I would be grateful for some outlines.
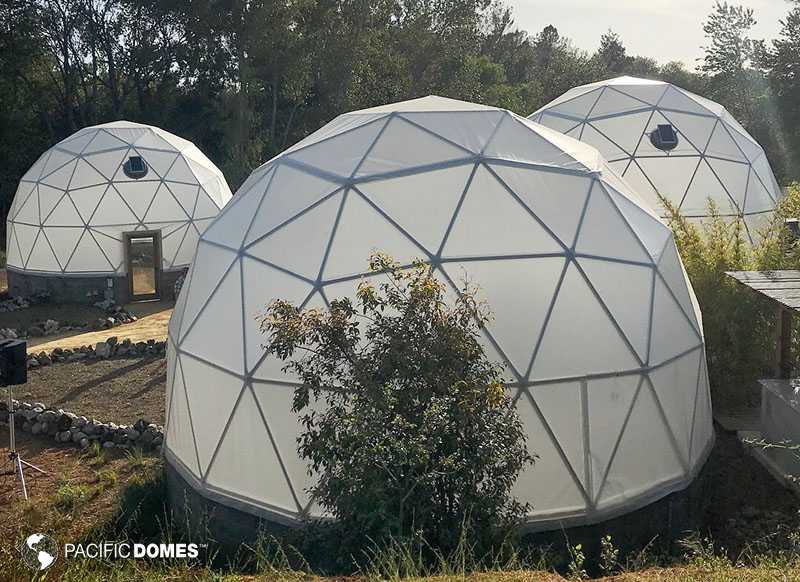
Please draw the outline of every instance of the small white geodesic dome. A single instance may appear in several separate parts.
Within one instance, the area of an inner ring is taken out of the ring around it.
[[[134,231],[161,231],[162,270],[184,269],[190,263],[199,235],[231,197],[231,192],[221,172],[194,144],[159,128],[125,121],[115,122],[84,128],[47,150],[21,179],[7,218],[7,265],[12,269],[41,274],[81,274],[124,275],[126,271],[122,233]],[[143,159],[143,169],[137,174],[131,170],[129,161],[133,156]]]
[[[310,481],[295,444],[301,427],[291,410],[294,378],[281,371],[285,363],[265,356],[257,316],[276,297],[307,307],[323,307],[334,298],[355,295],[357,283],[366,274],[369,253],[381,249],[403,263],[419,256],[433,264],[455,292],[465,274],[476,283],[495,314],[482,339],[489,357],[505,364],[508,386],[527,430],[529,447],[540,459],[519,478],[514,494],[535,506],[528,519],[539,529],[592,521],[632,510],[687,485],[702,465],[714,440],[699,311],[669,230],[607,166],[595,149],[500,109],[431,96],[340,116],[318,131],[253,172],[233,200],[205,232],[169,325],[166,458],[197,492],[215,501],[289,524],[321,511],[305,491]]]
[[[665,212],[657,192],[678,207],[683,215],[691,219],[699,219],[708,215],[708,198],[713,199],[722,216],[743,217],[751,242],[769,220],[782,194],[763,149],[723,106],[669,83],[626,76],[576,87],[530,115],[530,119],[596,147],[615,170],[658,212]],[[677,144],[671,149],[660,149],[649,135],[656,131],[659,125],[671,125],[677,135]]]

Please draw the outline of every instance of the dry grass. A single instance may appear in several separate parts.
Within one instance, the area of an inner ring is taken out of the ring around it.
[[[31,501],[25,503],[19,499],[15,481],[8,476],[0,477],[0,552],[0,580],[31,580],[31,574],[19,559],[17,548],[27,534],[44,531],[62,543],[126,539],[130,533],[146,530],[144,541],[179,539],[164,519],[160,461],[155,457],[136,458],[130,455],[97,451],[84,453],[72,448],[49,448],[44,441],[21,434],[19,447],[26,458],[48,470],[48,475],[30,478]],[[173,580],[178,581],[217,580],[222,582],[268,580],[372,582],[380,579],[393,580],[398,578],[376,574],[342,577],[326,577],[289,570],[280,560],[263,563],[259,575],[242,573],[235,566],[177,560],[121,560],[113,561],[66,559],[62,557],[48,574],[47,579],[88,582]],[[691,555],[672,567],[648,567],[600,579],[617,582],[694,581],[745,582],[781,580],[800,581],[800,566],[796,556],[750,556],[738,566],[701,544]],[[415,582],[553,582],[567,579],[544,564],[538,569],[524,569],[516,562],[510,571],[496,571],[465,574],[456,569],[445,575],[405,578]],[[124,525],[137,520],[139,529],[132,530]],[[0,428],[0,440],[8,436]],[[213,558],[213,551],[208,551],[207,558]]]
[[[14,398],[30,402],[39,402],[100,420],[126,424],[132,423],[141,418],[160,424],[164,423],[165,410],[166,359],[162,357],[138,358],[115,358],[107,360],[88,360],[62,363],[30,370],[28,374],[28,383],[14,388]]]

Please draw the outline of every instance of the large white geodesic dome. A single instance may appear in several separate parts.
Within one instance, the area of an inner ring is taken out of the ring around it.
[[[159,128],[125,121],[118,121],[82,129],[46,151],[21,179],[7,219],[7,264],[9,268],[39,274],[86,274],[125,275],[123,233],[134,231],[161,231],[162,269],[167,270],[185,268],[191,261],[199,235],[231,197],[230,189],[218,168],[192,143]],[[131,157],[143,160],[142,169],[137,173],[130,171]]]
[[[652,207],[664,212],[658,193],[678,207],[683,215],[691,219],[700,219],[708,215],[708,198],[712,199],[723,216],[742,218],[751,242],[769,220],[782,194],[763,149],[723,106],[669,83],[629,77],[620,77],[573,88],[532,114],[529,118],[596,147],[610,164]],[[677,144],[666,144],[669,149],[650,138],[663,125],[672,126],[677,138]]]
[[[166,459],[197,492],[217,502],[290,524],[322,512],[306,492],[310,479],[295,447],[301,427],[291,410],[294,378],[281,371],[284,363],[265,355],[256,317],[276,297],[307,307],[323,307],[336,297],[353,296],[373,250],[383,250],[404,263],[419,257],[435,265],[437,275],[451,283],[454,294],[465,275],[478,284],[495,315],[482,340],[491,359],[505,364],[508,386],[527,429],[529,449],[540,457],[519,479],[514,494],[532,504],[531,527],[543,529],[599,520],[634,509],[687,485],[703,463],[714,439],[699,311],[669,230],[607,166],[595,149],[503,110],[433,96],[343,115],[255,171],[204,234],[169,326]]]

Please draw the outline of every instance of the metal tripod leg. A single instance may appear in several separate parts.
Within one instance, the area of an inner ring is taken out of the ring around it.
[[[10,453],[16,456],[15,457],[14,461],[17,466],[17,470],[21,485],[24,499],[28,501],[28,496],[25,479],[23,471],[22,462],[21,458],[15,453]]]
[[[11,387],[8,385],[8,416],[9,438],[9,450],[8,457],[15,465],[15,471],[20,481],[24,500],[29,500],[24,472],[24,468],[28,468],[43,474],[47,474],[44,470],[22,459],[16,449],[15,426],[15,416],[16,412],[13,405],[13,396]]]

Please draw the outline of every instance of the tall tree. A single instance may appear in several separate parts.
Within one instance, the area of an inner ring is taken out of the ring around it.
[[[772,42],[772,48],[764,56],[764,64],[769,70],[768,74],[772,90],[775,96],[775,103],[781,117],[781,125],[787,135],[789,152],[792,162],[788,167],[793,168],[788,177],[800,180],[800,0],[793,0],[791,10],[781,22],[782,27],[778,37]]]
[[[622,73],[630,58],[626,56],[626,50],[620,39],[619,35],[609,29],[601,38],[600,46],[595,56],[600,66],[604,68],[609,73]]]

